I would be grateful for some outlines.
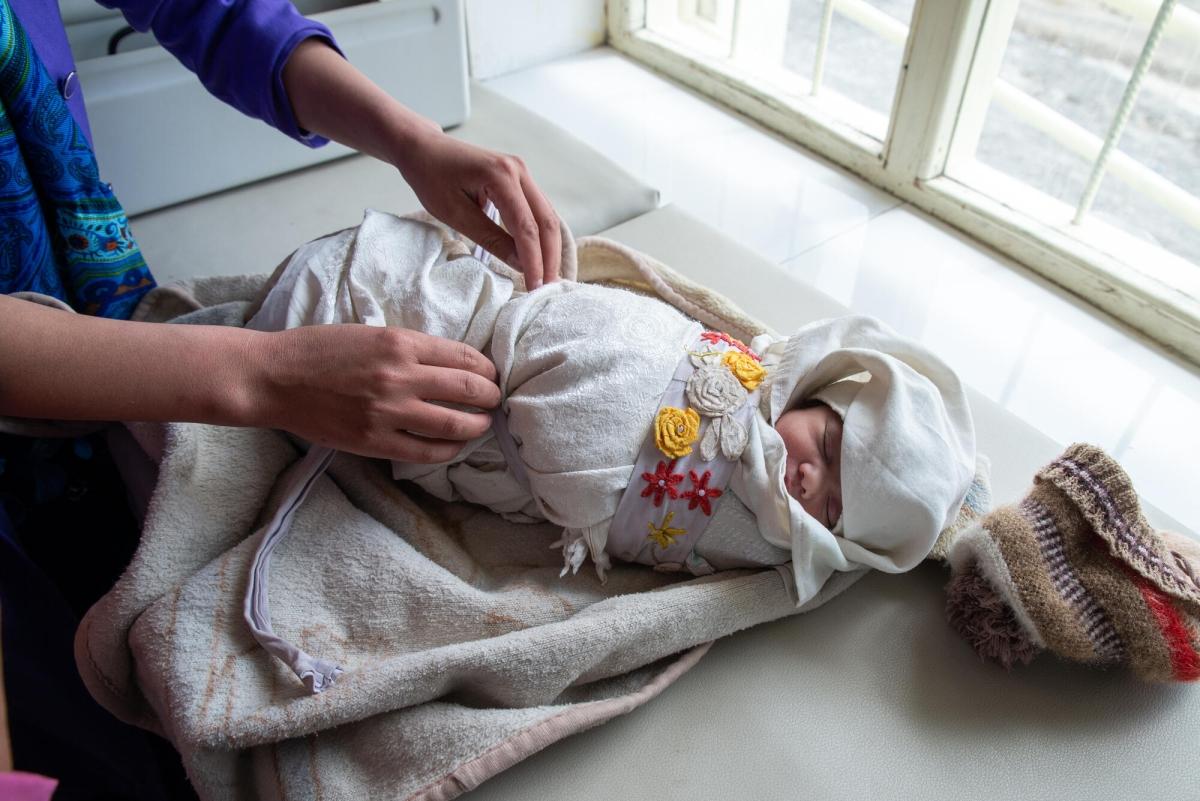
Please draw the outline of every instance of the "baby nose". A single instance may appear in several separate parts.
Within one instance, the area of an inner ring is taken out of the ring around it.
[[[802,498],[809,498],[816,494],[821,485],[824,474],[822,468],[818,465],[811,463],[803,463],[799,468],[801,491]]]

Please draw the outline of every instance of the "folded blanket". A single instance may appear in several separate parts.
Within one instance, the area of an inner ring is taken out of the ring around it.
[[[635,566],[615,566],[604,586],[592,575],[561,582],[559,556],[548,548],[562,532],[554,525],[513,523],[477,507],[444,502],[393,480],[386,463],[339,454],[313,486],[272,560],[271,618],[276,632],[310,652],[333,656],[348,670],[332,689],[314,697],[257,644],[242,621],[242,601],[258,525],[276,512],[287,475],[303,455],[290,439],[276,432],[184,424],[132,428],[160,469],[138,552],[117,585],[85,617],[76,639],[78,667],[92,694],[118,717],[161,733],[177,747],[201,797],[450,798],[558,739],[628,711],[654,697],[699,659],[713,639],[752,625],[820,606],[862,574],[838,574],[800,610],[777,571],[732,571],[688,581]],[[745,337],[763,330],[730,304],[614,243],[591,239],[580,244],[579,277],[622,281],[648,291],[666,289],[705,324]],[[240,324],[264,280],[213,280],[148,296],[141,319],[194,309],[184,321]]]
[[[1148,681],[1192,681],[1200,679],[1200,545],[1185,537],[1152,528],[1144,518],[1129,477],[1114,460],[1095,446],[1076,444],[1038,473],[1033,488],[1020,503],[1000,507],[959,532],[947,548],[953,576],[948,588],[947,612],[951,623],[981,655],[1009,667],[1046,650],[1069,659],[1096,665],[1123,664]]]

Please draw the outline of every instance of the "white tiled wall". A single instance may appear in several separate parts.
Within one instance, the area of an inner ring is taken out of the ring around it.
[[[471,75],[477,79],[490,78],[563,56],[596,47],[604,42],[606,30],[605,0],[465,0]]]

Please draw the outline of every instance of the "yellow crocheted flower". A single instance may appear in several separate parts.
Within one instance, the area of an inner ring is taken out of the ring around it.
[[[755,390],[767,376],[767,372],[751,355],[734,350],[724,352],[721,361],[730,370],[746,390],[751,392]]]
[[[654,426],[655,440],[658,449],[668,457],[674,459],[689,455],[692,451],[691,445],[697,440],[700,421],[700,415],[694,410],[664,406],[659,411],[656,417]]]
[[[669,526],[675,514],[672,510],[666,514],[661,526],[655,526],[652,521],[647,524],[649,532],[647,539],[653,539],[660,548],[665,549],[674,544],[676,537],[686,536],[686,530],[682,528],[674,527]]]

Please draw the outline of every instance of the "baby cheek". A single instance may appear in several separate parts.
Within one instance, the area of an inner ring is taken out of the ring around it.
[[[793,413],[789,412],[780,417],[775,426],[775,430],[779,434],[789,459],[789,467],[795,462],[797,454],[797,433],[796,428],[792,423],[788,416]]]
[[[824,519],[823,510],[820,509],[816,500],[812,498],[806,500],[800,501],[802,507],[811,517],[823,523]]]

